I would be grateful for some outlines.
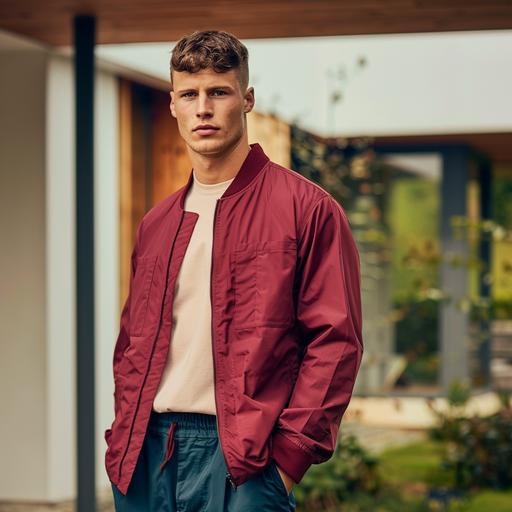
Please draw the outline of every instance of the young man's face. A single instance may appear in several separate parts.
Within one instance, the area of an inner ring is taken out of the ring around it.
[[[221,73],[216,72],[212,69],[205,69],[195,73],[173,71],[173,89],[170,93],[171,97],[170,108],[172,115],[177,119],[179,132],[191,150],[199,154],[207,156],[222,155],[231,151],[246,133],[245,113],[250,112],[254,105],[254,92],[252,86],[243,92],[238,76],[238,70],[231,70]],[[201,129],[200,125],[208,125],[212,127]]]

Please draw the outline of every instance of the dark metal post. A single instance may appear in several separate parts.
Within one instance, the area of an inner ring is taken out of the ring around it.
[[[442,303],[440,307],[439,337],[440,343],[441,366],[440,385],[445,392],[455,379],[470,385],[470,347],[468,341],[468,315],[458,307],[458,301],[467,297],[469,284],[468,271],[466,265],[456,266],[446,260],[454,254],[466,259],[468,254],[468,242],[464,239],[460,240],[454,239],[451,218],[455,216],[467,216],[467,187],[469,176],[469,151],[467,147],[453,146],[442,150],[443,162],[441,188],[441,220],[440,233],[443,258],[440,277],[442,290],[450,295],[451,300],[446,303]]]
[[[490,331],[492,323],[489,318],[481,321],[480,328],[482,332],[486,334],[480,338],[480,343],[478,348],[480,371],[481,385],[486,386],[491,385],[491,345],[492,335]],[[491,192],[492,176],[491,163],[487,158],[483,158],[480,162],[479,169],[480,199],[480,211],[481,221],[492,220],[491,201]],[[480,276],[480,294],[482,298],[491,299],[491,283],[486,278],[486,274],[491,274],[491,242],[489,235],[481,237],[480,244],[480,258],[485,266]]]
[[[94,94],[94,76],[95,18],[91,16],[76,16],[74,20],[76,119],[76,291],[76,341],[76,376],[77,474],[77,512],[94,512],[96,508],[95,483],[95,369],[94,360],[95,356],[94,283],[94,166],[93,126]]]

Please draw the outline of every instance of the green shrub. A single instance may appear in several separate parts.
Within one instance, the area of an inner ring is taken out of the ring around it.
[[[438,302],[430,299],[422,300],[409,296],[394,300],[393,306],[396,315],[395,334],[396,353],[404,356],[407,361],[407,365],[397,384],[405,386],[411,383],[417,383],[432,384],[437,382],[439,369],[438,339]]]
[[[377,493],[380,487],[380,481],[377,471],[377,459],[364,449],[353,435],[340,435],[336,448],[331,458],[323,464],[311,466],[299,485],[295,487],[294,492],[298,507],[302,510],[310,510],[314,511],[327,510],[342,502],[349,500],[359,493],[371,495]]]
[[[463,407],[467,398],[465,390],[460,387],[451,391],[450,400],[450,408],[447,413],[438,413],[439,421],[438,425],[430,431],[431,437],[444,442],[443,466],[453,471],[457,487],[468,489],[489,487],[495,489],[503,489],[512,488],[512,409],[509,404],[508,397],[501,397],[502,408],[496,413],[487,417],[465,416]]]

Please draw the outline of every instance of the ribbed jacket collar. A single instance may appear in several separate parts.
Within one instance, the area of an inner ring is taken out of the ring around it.
[[[222,198],[232,195],[241,190],[253,180],[265,166],[269,159],[269,158],[258,143],[249,144],[251,148],[234,179],[221,197]],[[183,210],[186,196],[193,182],[193,173],[191,169],[187,183],[180,196],[179,203],[181,209]]]

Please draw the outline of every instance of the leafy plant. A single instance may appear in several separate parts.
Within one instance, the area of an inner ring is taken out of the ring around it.
[[[350,500],[354,493],[361,492],[367,494],[375,494],[381,486],[377,470],[378,460],[361,446],[354,435],[341,435],[339,439],[335,450],[331,458],[323,464],[311,466],[299,485],[295,488],[294,492],[298,506],[303,510],[327,510],[344,501]]]
[[[486,417],[470,416],[465,415],[464,411],[470,390],[458,383],[450,389],[449,407],[446,412],[436,411],[439,421],[437,426],[430,431],[431,437],[438,440],[444,441],[445,447],[443,458],[443,466],[453,471],[457,487],[466,489],[490,487],[496,489],[503,489],[512,488],[512,409],[510,405],[510,396],[504,393],[501,394],[501,409],[496,413]]]

